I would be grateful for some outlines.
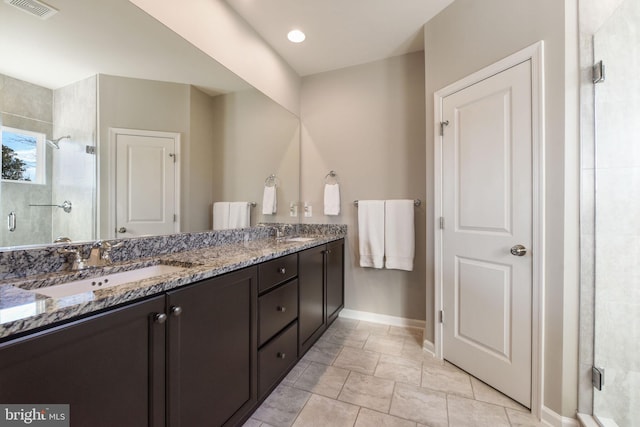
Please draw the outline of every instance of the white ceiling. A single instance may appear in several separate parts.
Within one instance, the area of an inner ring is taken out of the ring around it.
[[[211,94],[249,88],[247,83],[128,1],[124,0],[46,0],[47,4],[59,10],[57,14],[44,20],[8,5],[4,1],[0,1],[0,73],[52,89],[56,89],[99,73],[154,80],[192,84]]]
[[[423,25],[455,0],[224,0],[243,18],[302,76],[364,63],[424,49]],[[306,33],[307,38],[303,43],[295,44],[288,41],[286,35],[292,29],[300,29]]]

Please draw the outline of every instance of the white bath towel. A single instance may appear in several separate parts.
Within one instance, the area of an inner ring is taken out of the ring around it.
[[[213,205],[213,230],[220,230],[229,228],[229,218],[230,202],[215,202]]]
[[[275,185],[271,186],[264,186],[263,200],[262,213],[266,215],[271,215],[276,213],[277,209],[277,199],[276,186]]]
[[[385,268],[412,271],[414,258],[415,244],[414,217],[414,200],[387,200],[385,203],[385,223],[384,227],[385,233],[384,242],[385,250]]]
[[[335,183],[336,184],[325,184],[324,193],[324,215],[340,215],[340,197],[339,184]]]
[[[358,220],[359,242],[360,266],[365,267],[382,268],[384,257],[384,209],[385,203],[381,200],[362,200],[358,202]]]
[[[232,229],[239,228],[245,228],[250,226],[250,203],[246,202],[231,202],[229,209],[229,221],[228,228]]]

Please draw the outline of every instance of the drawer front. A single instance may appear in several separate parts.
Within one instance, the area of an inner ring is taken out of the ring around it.
[[[298,307],[298,280],[295,279],[261,296],[258,301],[258,305],[259,315],[258,319],[259,323],[259,346],[267,341],[297,317]]]
[[[262,292],[288,280],[297,276],[297,254],[292,254],[266,262],[259,265],[259,291]]]
[[[297,322],[295,322],[272,341],[259,350],[258,355],[258,395],[260,399],[271,387],[274,383],[282,378],[296,362],[297,358]]]

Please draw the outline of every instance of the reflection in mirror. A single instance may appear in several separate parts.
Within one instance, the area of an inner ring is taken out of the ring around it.
[[[213,202],[257,202],[250,210],[250,222],[297,222],[298,218],[289,216],[289,205],[299,199],[299,122],[298,118],[125,0],[72,2],[68,0],[52,0],[47,3],[59,10],[46,21],[0,2],[0,38],[3,44],[3,59],[0,65],[0,124],[3,130],[3,179],[0,185],[0,247],[50,243],[63,236],[79,241],[213,229]],[[271,173],[278,177],[276,214],[264,215],[262,205],[265,180]],[[36,173],[31,180],[10,179],[9,173],[22,163],[26,178]],[[28,150],[16,149],[15,134],[36,135],[19,146],[33,146]],[[7,227],[9,213],[13,213],[14,232]],[[167,135],[173,138],[170,146],[160,146]],[[163,175],[175,160],[174,175]],[[161,222],[171,222],[169,229],[153,226]],[[122,195],[136,203],[122,206]],[[70,210],[59,207],[66,201],[72,202]],[[165,197],[166,191],[173,191],[173,200]]]

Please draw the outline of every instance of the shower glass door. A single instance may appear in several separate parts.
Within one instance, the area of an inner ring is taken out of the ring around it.
[[[602,60],[605,67],[605,81],[595,84],[595,133],[596,137],[595,162],[596,191],[595,198],[596,219],[595,234],[596,245],[594,362],[596,367],[604,369],[604,384],[601,391],[594,390],[594,414],[602,425],[625,427],[640,426],[640,0],[624,0],[615,12],[594,36],[594,56],[596,61]]]

